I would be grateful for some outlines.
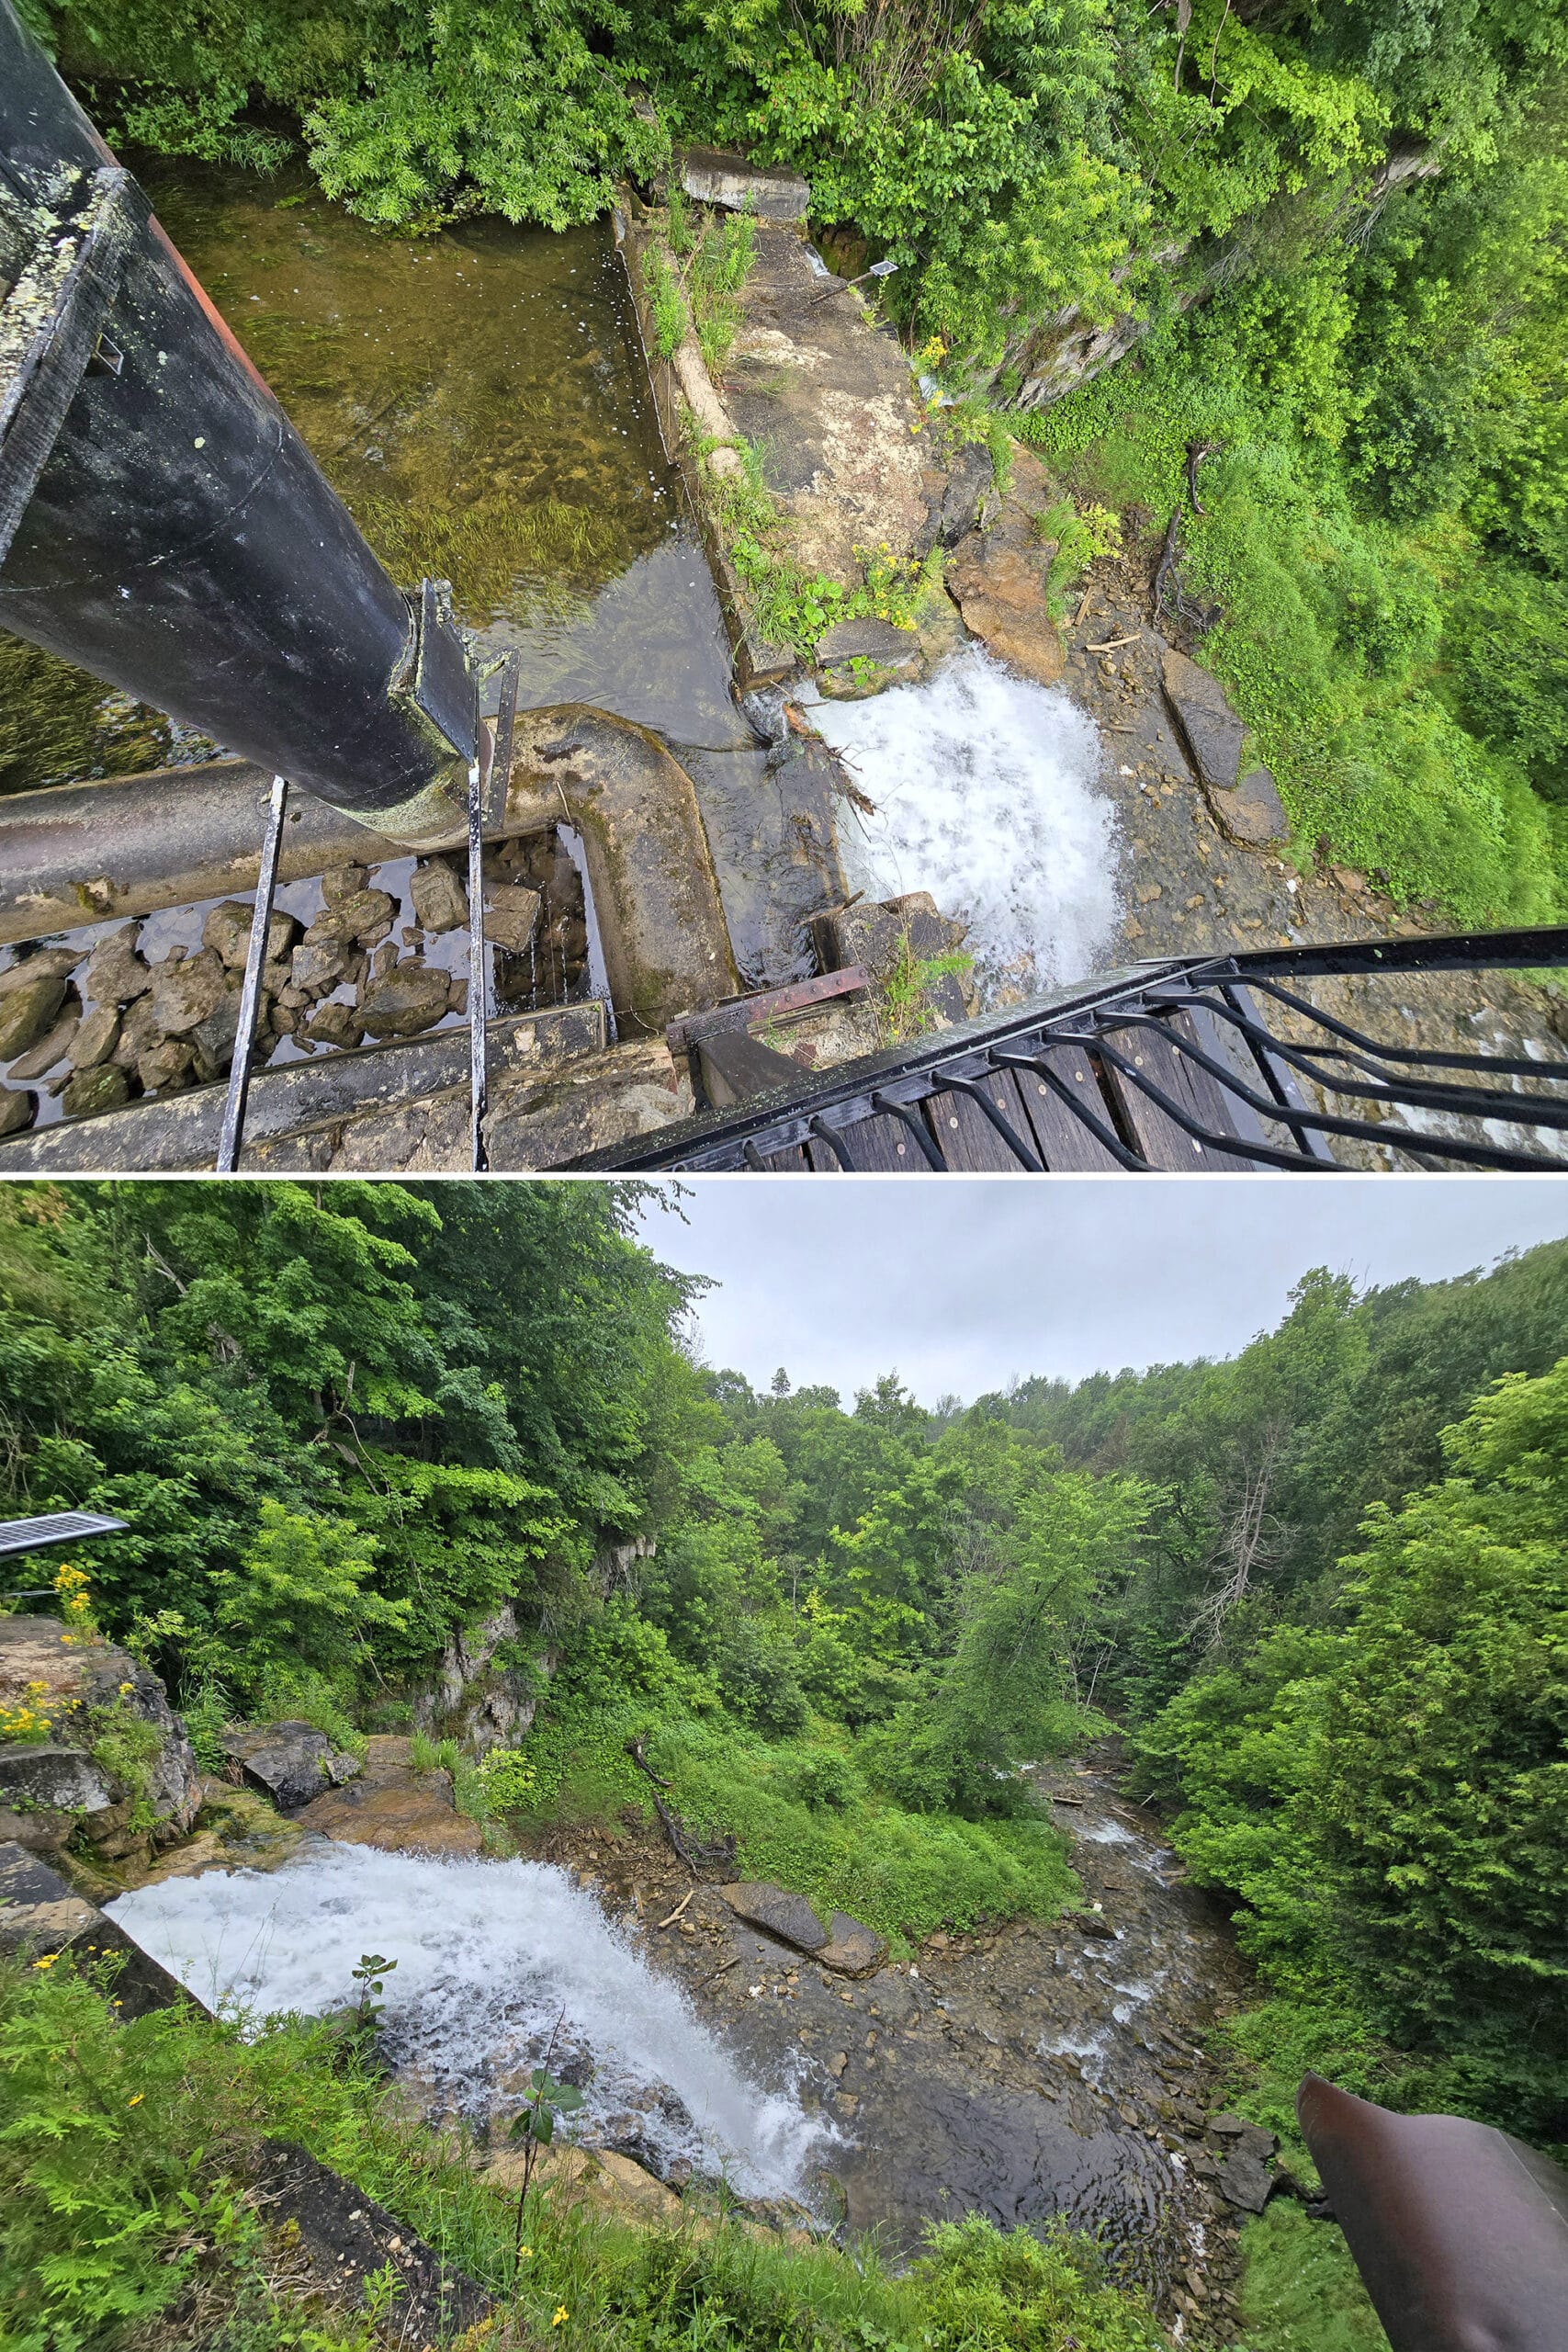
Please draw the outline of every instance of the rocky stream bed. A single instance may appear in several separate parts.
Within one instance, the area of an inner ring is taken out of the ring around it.
[[[265,1835],[252,1796],[211,1781],[197,1836],[128,1873],[133,1890],[110,1905],[112,1918],[208,2001],[316,2010],[350,1996],[349,1966],[365,1949],[396,1957],[384,2032],[403,2103],[436,2124],[463,2119],[498,2180],[511,2179],[519,2160],[506,2138],[535,2067],[546,2059],[588,2098],[574,2140],[549,2160],[560,2188],[662,2225],[690,2221],[728,2178],[751,2227],[872,2235],[895,2260],[915,2249],[926,2222],[978,2210],[1004,2227],[1038,2225],[1056,2214],[1100,2237],[1115,2274],[1145,2285],[1179,2341],[1232,2342],[1240,2223],[1292,2181],[1272,2170],[1270,2137],[1219,2109],[1219,2075],[1205,2041],[1247,1996],[1247,1975],[1220,1908],[1186,1881],[1152,1814],[1125,1797],[1114,1743],[1080,1763],[1035,1770],[1035,1791],[1070,1838],[1083,1904],[1055,1919],[933,1936],[906,1959],[839,1917],[833,1948],[816,1956],[752,1924],[761,1915],[784,1928],[798,1897],[728,1885],[724,1869],[696,1878],[651,1828],[629,1823],[548,1833],[515,1860],[486,1860],[442,1772],[416,1772],[406,1739],[379,1737],[357,1775],[350,1759],[314,1759],[321,1792]],[[265,1746],[235,1753],[231,1771],[250,1779],[279,1770]]]

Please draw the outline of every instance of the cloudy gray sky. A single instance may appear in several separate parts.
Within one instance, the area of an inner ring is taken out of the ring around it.
[[[1343,1176],[1322,1178],[965,1182],[705,1179],[689,1185],[683,1215],[646,1214],[644,1237],[667,1263],[718,1279],[698,1310],[705,1359],[763,1385],[782,1364],[795,1385],[830,1383],[845,1396],[894,1367],[925,1403],[949,1391],[967,1399],[1033,1373],[1078,1378],[1093,1370],[1231,1352],[1280,1317],[1292,1282],[1314,1263],[1349,1272],[1362,1283],[1452,1275],[1568,1230],[1568,1182],[1494,1176],[1407,1179]]]

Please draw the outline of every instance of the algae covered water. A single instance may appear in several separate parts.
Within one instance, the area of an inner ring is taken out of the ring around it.
[[[651,406],[625,276],[608,220],[556,233],[480,220],[425,238],[379,234],[330,203],[299,173],[268,180],[230,170],[133,159],[162,221],[396,579],[449,578],[459,614],[491,650],[525,648],[525,703],[582,698],[682,739],[750,742],[728,697],[728,657],[716,597],[700,549],[684,527]],[[212,746],[94,680],[7,638],[0,639],[0,788],[13,791],[211,756]]]

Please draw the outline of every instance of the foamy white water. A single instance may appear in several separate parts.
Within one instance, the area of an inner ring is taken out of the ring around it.
[[[212,1871],[138,1890],[107,1906],[137,1941],[211,2007],[260,2018],[284,2013],[320,2014],[356,1997],[351,1970],[367,1952],[397,1960],[384,1981],[383,2044],[391,2062],[434,2084],[447,2101],[477,2115],[489,2110],[506,2078],[536,2064],[558,2016],[565,2048],[590,2050],[595,2062],[585,2116],[591,2131],[632,2105],[639,2132],[665,2158],[686,2155],[727,2173],[744,2194],[798,2194],[810,2153],[833,2134],[805,2113],[790,2086],[765,2086],[747,2078],[674,1984],[651,1973],[592,1897],[555,1866],[400,1855],[337,1843],[310,1849],[274,1873]],[[648,2090],[662,2094],[662,2104],[644,2105]]]
[[[967,921],[977,983],[986,1002],[1071,983],[1104,964],[1119,910],[1115,875],[1120,844],[1115,806],[1095,787],[1101,752],[1094,725],[1064,691],[1017,679],[976,644],[949,657],[927,684],[894,688],[862,702],[818,702],[811,715],[822,736],[840,752],[878,813],[866,819],[844,806],[837,831],[850,886],[877,899],[929,889],[942,910]]]

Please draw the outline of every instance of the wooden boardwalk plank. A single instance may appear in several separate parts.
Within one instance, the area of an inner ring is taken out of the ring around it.
[[[1024,1172],[1024,1166],[1008,1148],[998,1133],[970,1096],[948,1090],[933,1095],[925,1106],[929,1125],[951,1172]],[[996,1073],[980,1080],[1023,1144],[1032,1148],[1035,1140],[1010,1073]]]
[[[1120,1169],[1122,1164],[1049,1086],[1030,1072],[1020,1070],[1015,1075],[1046,1169],[1062,1173]],[[1097,1065],[1086,1048],[1078,1046],[1049,1046],[1037,1057],[1056,1078],[1084,1102],[1086,1109],[1114,1133],[1117,1123],[1101,1091]]]
[[[1216,1080],[1176,1048],[1159,1030],[1139,1026],[1108,1030],[1108,1043],[1192,1116],[1217,1134],[1231,1135],[1237,1132],[1230,1102]],[[1154,1167],[1171,1171],[1243,1172],[1254,1164],[1243,1156],[1218,1150],[1189,1134],[1134,1082],[1106,1062],[1105,1080],[1139,1148]],[[1169,1015],[1168,1025],[1190,1038],[1194,1035],[1188,1014]]]

